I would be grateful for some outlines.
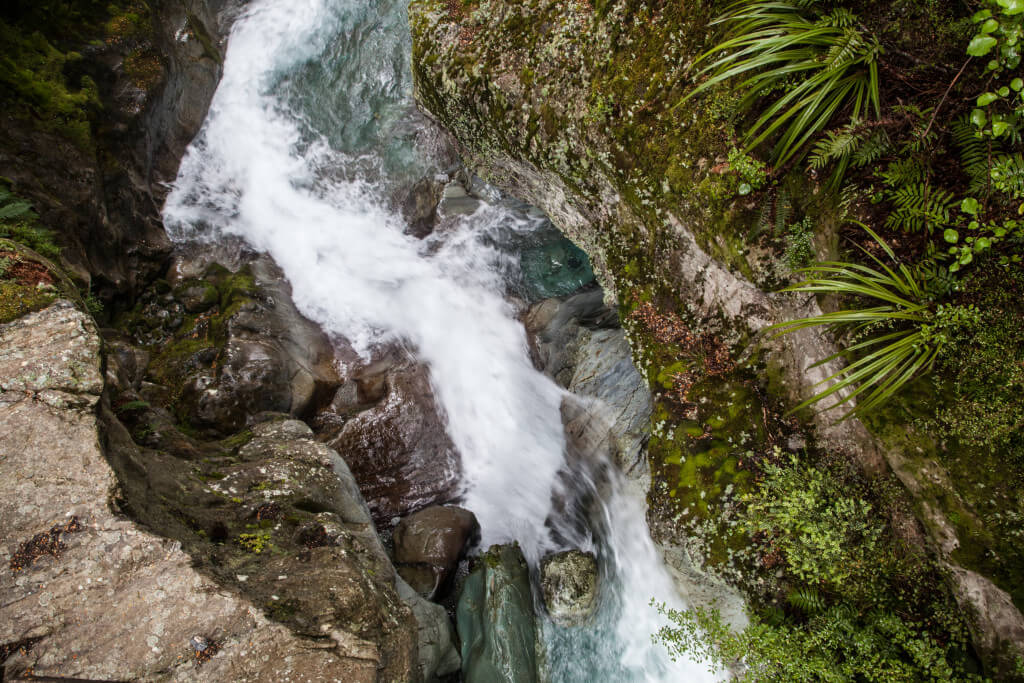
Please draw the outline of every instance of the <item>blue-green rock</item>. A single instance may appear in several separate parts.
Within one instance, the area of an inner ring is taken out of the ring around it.
[[[517,544],[491,546],[465,581],[457,607],[457,629],[462,642],[463,676],[466,683],[533,683],[537,682],[536,630],[529,571],[524,557]]]

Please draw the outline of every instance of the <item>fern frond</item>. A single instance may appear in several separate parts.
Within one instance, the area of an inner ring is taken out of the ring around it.
[[[889,164],[886,170],[879,174],[884,183],[891,187],[897,187],[924,183],[927,179],[929,172],[928,168],[916,157],[909,157],[896,160]]]
[[[949,224],[951,212],[958,203],[950,191],[932,187],[925,183],[917,183],[898,188],[895,192],[888,193],[888,197],[895,205],[886,222],[887,226],[910,232],[926,231],[930,233],[938,228]]]
[[[38,215],[32,210],[32,204],[17,197],[6,188],[0,185],[0,221],[8,222],[34,220]]]
[[[887,132],[882,128],[877,128],[852,152],[851,161],[853,166],[859,168],[873,164],[892,151],[892,142]]]
[[[811,587],[806,586],[792,590],[788,593],[787,598],[788,603],[805,614],[809,616],[823,612],[826,608],[826,603],[819,591]]]

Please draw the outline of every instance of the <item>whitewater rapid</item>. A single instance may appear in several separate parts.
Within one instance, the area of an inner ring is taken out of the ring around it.
[[[163,214],[174,240],[212,242],[236,235],[256,251],[269,253],[288,277],[297,307],[331,334],[343,337],[365,356],[378,344],[399,341],[426,363],[451,438],[461,457],[464,476],[464,505],[475,512],[482,527],[483,545],[518,540],[532,564],[565,541],[564,533],[555,540],[547,522],[560,487],[558,473],[565,465],[566,439],[559,410],[565,392],[532,365],[524,329],[504,296],[516,256],[498,247],[503,236],[535,230],[538,220],[500,205],[487,205],[446,232],[423,241],[405,234],[403,218],[388,207],[393,186],[429,168],[408,121],[412,106],[405,7],[396,0],[255,0],[233,27],[221,82],[202,130],[185,156]],[[647,532],[642,505],[613,481],[603,508],[605,535],[598,543],[606,586],[598,626],[571,632],[545,624],[551,680],[716,681],[700,663],[672,663],[650,637],[663,622],[647,604],[653,599],[683,606]]]

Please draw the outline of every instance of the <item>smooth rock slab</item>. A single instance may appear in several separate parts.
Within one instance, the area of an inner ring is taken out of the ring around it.
[[[541,564],[541,586],[545,605],[551,618],[554,622],[564,626],[574,626],[586,622],[595,612],[598,602],[598,566],[595,554],[578,550],[569,550],[544,557]]]
[[[534,683],[538,680],[536,652],[536,627],[528,567],[518,544],[491,546],[465,581],[457,609],[457,629],[462,642],[463,676],[466,683]]]

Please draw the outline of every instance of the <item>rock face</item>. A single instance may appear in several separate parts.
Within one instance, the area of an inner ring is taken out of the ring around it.
[[[173,180],[183,152],[201,125],[220,78],[224,40],[241,3],[234,0],[187,0],[173,3],[155,3],[148,17],[150,30],[129,40],[97,35],[99,45],[78,47],[85,56],[83,67],[98,85],[104,120],[94,128],[89,141],[75,143],[28,118],[4,115],[0,123],[0,175],[12,179],[15,192],[33,201],[45,224],[58,232],[64,257],[84,281],[91,277],[96,292],[105,300],[132,296],[161,270],[171,249],[159,217],[167,182]],[[152,55],[155,72],[141,80],[126,64],[139,55]]]
[[[250,257],[230,270],[218,263],[192,262],[179,254],[170,283],[161,281],[144,292],[135,308],[119,321],[134,346],[149,347],[149,360],[140,373],[150,386],[144,391],[141,384],[134,389],[142,397],[165,405],[196,429],[224,435],[240,430],[250,417],[266,411],[305,416],[312,412],[316,403],[326,401],[341,381],[334,366],[335,351],[324,333],[298,312],[280,270],[265,257]],[[154,395],[154,385],[163,387],[163,397]]]
[[[588,620],[596,610],[598,602],[598,568],[596,556],[592,553],[575,550],[552,554],[542,560],[540,571],[541,577],[541,587],[545,605],[552,620],[559,624],[566,626],[578,625]]]
[[[589,400],[571,411],[570,420],[577,423],[570,431],[581,435],[583,427],[602,432],[600,439],[607,438],[609,452],[623,470],[629,470],[641,460],[643,444],[649,431],[652,408],[651,395],[646,382],[633,364],[629,346],[615,312],[604,304],[601,289],[593,288],[566,298],[544,300],[533,305],[524,317],[524,323],[530,336],[533,353],[537,366],[576,396]]]
[[[403,519],[395,529],[393,536],[395,560],[397,571],[411,586],[428,599],[435,599],[443,590],[456,568],[470,541],[479,534],[479,525],[473,512],[458,507],[434,506],[419,511]]]
[[[377,404],[353,416],[328,443],[350,464],[375,520],[381,524],[424,507],[453,500],[458,492],[460,473],[459,457],[447,434],[433,397],[426,368],[420,365],[400,364],[378,370],[375,383],[372,375],[362,377],[364,392],[376,389],[382,396]]]
[[[459,600],[457,614],[458,633],[462,642],[463,678],[468,683],[533,683],[538,680],[536,656],[536,629],[528,567],[518,544],[491,547],[480,559],[479,563],[466,579]]]
[[[0,501],[0,642],[11,654],[4,665],[5,678],[29,669],[36,675],[111,680],[366,681],[427,679],[451,671],[455,660],[446,618],[417,596],[396,594],[396,579],[350,473],[336,453],[315,441],[305,424],[281,419],[264,422],[227,443],[200,444],[209,459],[206,465],[136,445],[102,398],[100,342],[90,318],[63,301],[0,328],[0,486],[4,488]],[[113,502],[147,522],[146,530],[114,511]],[[108,367],[108,377],[131,377],[130,368]],[[103,415],[102,434],[113,469],[102,451],[97,409]],[[108,365],[118,366],[125,353],[109,356]]]

